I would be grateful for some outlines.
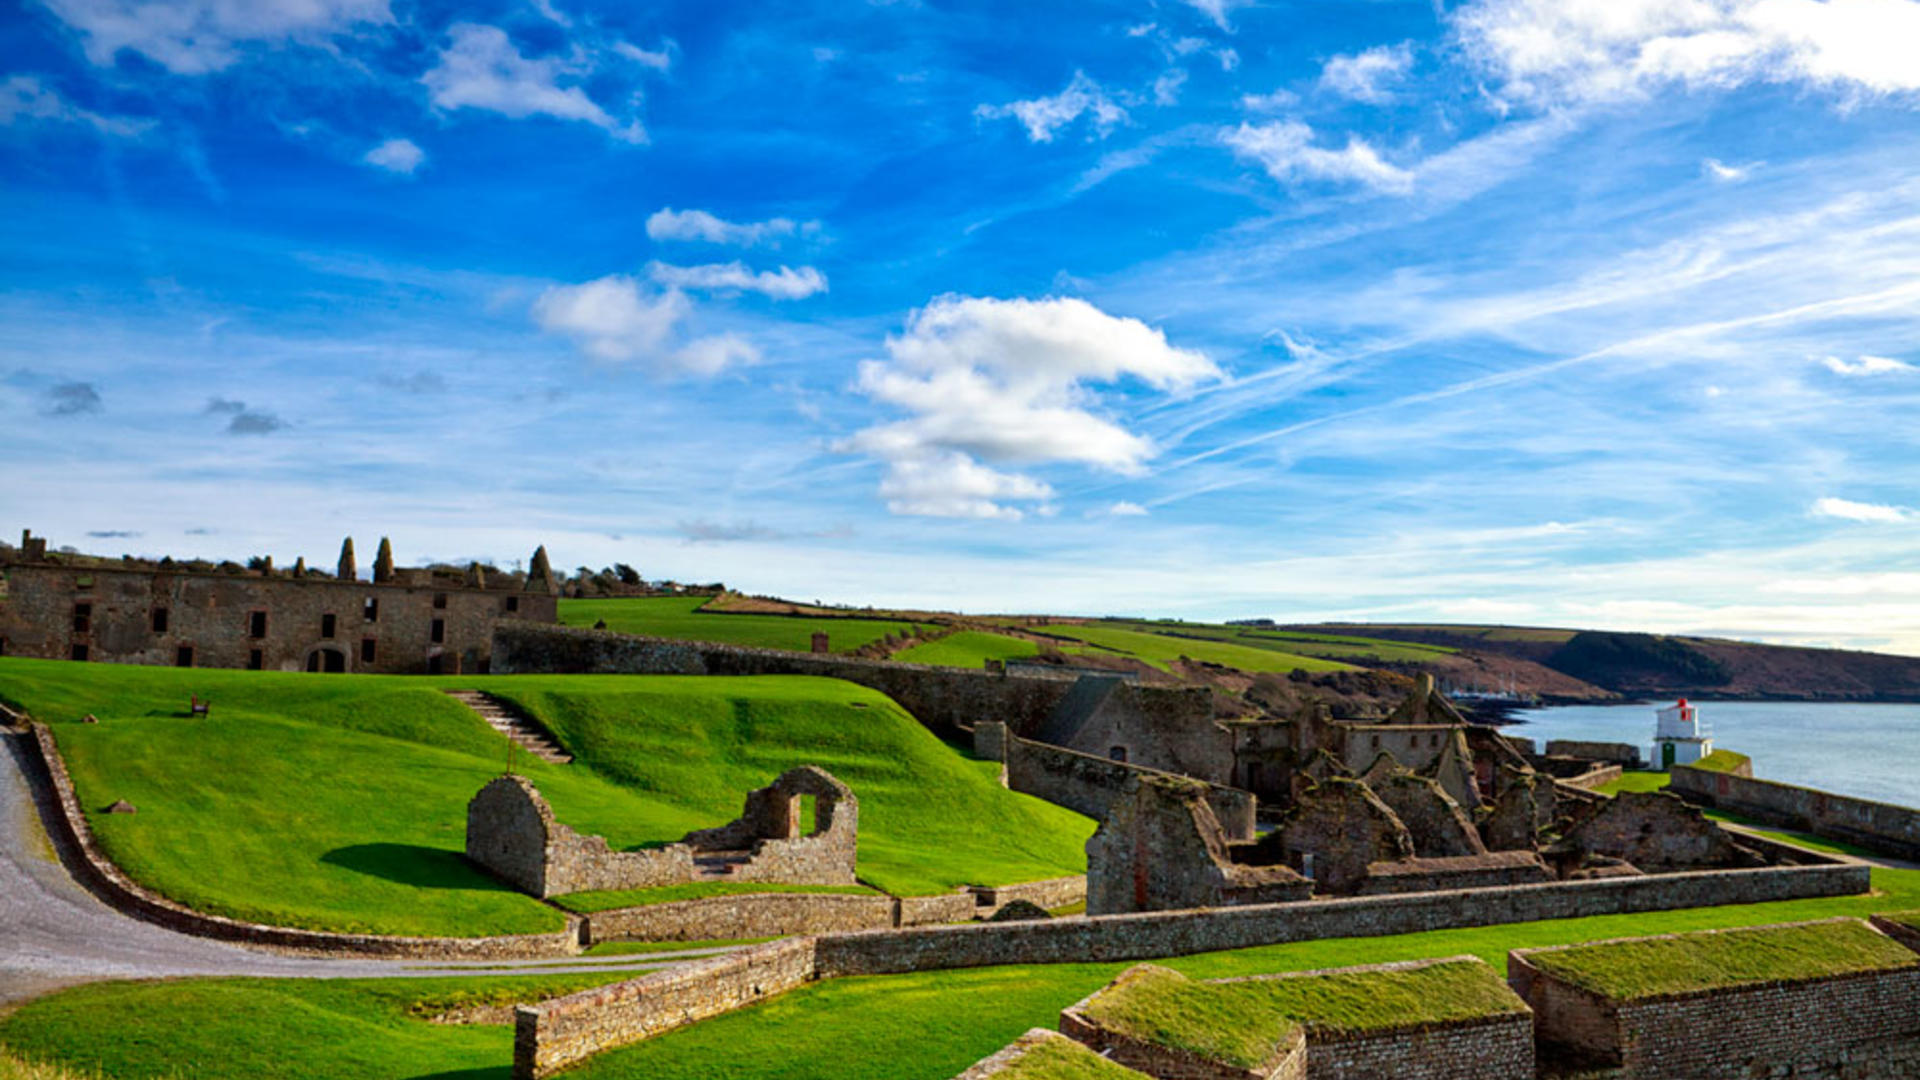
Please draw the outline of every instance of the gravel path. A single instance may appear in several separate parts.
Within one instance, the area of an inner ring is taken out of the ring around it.
[[[706,949],[612,957],[583,957],[476,964],[422,960],[338,959],[289,956],[177,933],[118,913],[75,882],[58,861],[42,827],[25,771],[24,737],[7,731],[0,754],[0,1005],[20,1001],[61,986],[98,979],[223,975],[334,978],[397,977],[599,971],[646,971],[722,950]]]

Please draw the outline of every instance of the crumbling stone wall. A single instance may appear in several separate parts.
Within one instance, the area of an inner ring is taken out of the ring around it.
[[[1515,770],[1503,766],[1499,775],[1501,789],[1482,825],[1483,840],[1488,850],[1536,850],[1542,834],[1554,821],[1557,793],[1551,779],[1529,770]]]
[[[1568,740],[1551,740],[1546,743],[1544,754],[1548,756],[1563,756],[1619,765],[1625,768],[1642,769],[1645,764],[1641,749],[1637,744],[1596,741]]]
[[[1147,777],[1133,781],[1124,796],[1115,800],[1088,845],[1087,909],[1090,915],[1302,900],[1311,893],[1312,884],[1285,866],[1257,867],[1236,864],[1231,857],[1225,835],[1204,796],[1205,786],[1196,781],[1171,777]]]
[[[1555,876],[1538,854],[1532,852],[1503,851],[1454,857],[1424,858],[1372,864],[1357,891],[1359,895],[1382,895],[1402,893],[1468,889],[1543,883],[1555,880]]]
[[[1281,864],[1305,871],[1305,856],[1312,855],[1312,877],[1317,893],[1336,894],[1354,891],[1366,879],[1370,864],[1412,859],[1416,849],[1407,827],[1364,782],[1332,777],[1309,790],[1247,857],[1250,862]]]
[[[1644,871],[1763,865],[1763,859],[1738,845],[1731,834],[1674,795],[1663,792],[1622,792],[1600,806],[1569,831],[1564,846],[1578,851],[1621,859]]]
[[[744,817],[728,825],[690,834],[680,842],[655,849],[629,852],[612,851],[603,836],[585,836],[556,821],[547,803],[528,779],[510,774],[491,780],[468,804],[466,856],[521,890],[543,898],[590,890],[620,891],[686,883],[715,876],[702,871],[702,855],[734,853],[721,880],[836,885],[855,884],[858,804],[849,789],[825,772],[810,766],[789,771],[768,787],[749,793]],[[816,796],[815,833],[801,837],[793,806],[805,795]]]
[[[1693,803],[1729,810],[1766,823],[1813,834],[1820,837],[1856,845],[1875,852],[1909,860],[1920,860],[1920,810],[1846,796],[1788,784],[1681,766],[1671,770],[1670,790]]]
[[[1117,677],[1082,675],[1072,690],[1037,729],[1015,725],[1014,733],[1028,739],[1224,785],[1231,785],[1235,771],[1233,739],[1227,728],[1216,721],[1213,692],[1207,688],[1145,686]]]
[[[1372,790],[1395,814],[1411,833],[1416,856],[1424,858],[1481,855],[1488,851],[1470,817],[1435,780],[1402,770],[1366,778]]]
[[[1004,724],[984,723],[975,729],[975,749],[982,756],[997,745],[1003,755],[1005,782],[1010,790],[1033,795],[1100,821],[1105,819],[1115,801],[1128,796],[1139,779],[1174,775],[1130,763],[1125,763],[1021,738],[1006,733]],[[1205,789],[1205,797],[1230,841],[1249,839],[1254,835],[1258,805],[1250,792],[1195,780]]]

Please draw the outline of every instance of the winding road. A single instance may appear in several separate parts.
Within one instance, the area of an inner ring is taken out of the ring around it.
[[[26,770],[25,736],[0,729],[0,936],[0,1006],[18,1002],[59,987],[90,980],[213,975],[322,978],[425,977],[456,975],[565,973],[654,970],[725,949],[702,949],[612,957],[578,957],[486,963],[293,956],[182,934],[118,913],[74,881],[56,855],[42,825]]]

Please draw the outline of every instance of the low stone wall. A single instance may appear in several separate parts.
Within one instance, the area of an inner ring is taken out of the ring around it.
[[[75,856],[74,873],[97,895],[121,912],[181,933],[282,950],[325,954],[444,959],[513,959],[572,955],[580,951],[581,927],[578,918],[569,916],[567,930],[547,934],[466,938],[432,938],[332,933],[262,925],[198,912],[159,895],[131,880],[105,855],[91,832],[50,728],[34,722],[27,744],[32,765],[49,785],[55,799],[48,831]]]
[[[1737,813],[1765,823],[1802,831],[1827,839],[1849,843],[1882,854],[1910,860],[1920,860],[1920,810],[1845,796],[1793,785],[1682,766],[1671,769],[1670,789],[1689,801]]]
[[[1612,999],[1564,981],[1530,963],[1529,957],[1545,950],[1522,950],[1509,954],[1509,981],[1534,1011],[1538,1040],[1571,1063],[1618,1070],[1622,1078],[1684,1077],[1693,1080],[1733,1080],[1785,1076],[1845,1077],[1849,1080],[1901,1080],[1920,1074],[1920,968],[1905,968],[1715,989],[1632,1000]]]
[[[1550,740],[1545,744],[1545,755],[1574,757],[1615,764],[1628,768],[1638,768],[1645,764],[1641,748],[1635,744],[1629,743],[1574,740]]]
[[[885,693],[931,729],[950,734],[989,718],[1003,720],[1022,731],[1042,724],[1072,688],[1078,676],[1036,672],[1013,674],[663,639],[504,620],[496,626],[492,647],[492,671],[497,674],[558,673],[726,675],[809,675],[846,680]]]
[[[1822,865],[1696,872],[1453,891],[1295,902],[1279,904],[858,933],[820,939],[818,961],[822,977],[903,973],[912,971],[1008,964],[1099,962],[1148,959],[1328,938],[1377,936],[1553,919],[1860,894],[1870,890],[1870,867],[1835,862]]]
[[[975,729],[976,751],[997,744],[1004,747],[1005,779],[1009,790],[1033,795],[1100,821],[1106,820],[1114,800],[1128,793],[1131,784],[1142,777],[1174,775],[1145,767],[1106,759],[992,730],[1000,725],[985,722]],[[1208,783],[1206,799],[1230,841],[1250,840],[1254,837],[1257,801],[1250,791]]]
[[[800,986],[815,977],[814,938],[800,938],[760,946],[662,970],[639,978],[515,1009],[514,1080],[537,1080],[605,1051],[749,1005]]]
[[[1358,895],[1382,895],[1542,883],[1554,880],[1552,873],[1534,852],[1500,851],[1481,855],[1409,860],[1371,864],[1358,891]]]
[[[1598,766],[1576,776],[1561,778],[1557,778],[1560,784],[1584,790],[1592,791],[1620,779],[1625,771],[1621,766],[1612,764]]]
[[[1075,876],[997,887],[977,887],[973,890],[984,915],[989,915],[1007,904],[1017,900],[1025,900],[1049,911],[1085,902],[1087,898],[1087,877]]]
[[[869,895],[765,893],[717,896],[604,911],[585,915],[585,937],[588,944],[616,941],[701,941],[793,936],[892,928],[896,926],[896,901],[889,896]]]
[[[1535,1046],[1532,1016],[1522,1014],[1347,1034],[1312,1031],[1308,1035],[1307,1064],[1311,1080],[1376,1080],[1387,1077],[1397,1080],[1532,1080],[1535,1076]]]

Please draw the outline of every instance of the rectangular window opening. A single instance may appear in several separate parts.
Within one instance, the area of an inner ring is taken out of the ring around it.
[[[259,649],[251,649],[249,655],[247,669],[254,671],[263,670],[264,664],[264,660],[263,651]]]
[[[369,664],[374,663],[376,659],[377,648],[376,639],[372,638],[363,638],[360,650],[360,656],[362,663]]]
[[[505,599],[505,610],[510,613],[519,611],[519,597],[515,596],[510,596]]]
[[[73,611],[73,619],[72,628],[75,633],[87,633],[90,629],[90,624],[92,605],[88,603],[75,603]]]
[[[445,619],[433,619],[431,626],[431,642],[435,644],[441,644],[445,642]]]
[[[256,639],[264,638],[267,634],[268,620],[268,613],[264,611],[253,611],[249,617],[249,637]]]
[[[446,593],[436,593],[433,597],[433,602],[432,606],[436,609],[446,609],[448,600]]]
[[[71,646],[70,656],[73,661],[87,661],[89,657],[89,649],[86,644],[76,643]]]
[[[169,608],[159,607],[152,610],[152,633],[167,633],[169,625]]]
[[[374,597],[367,597],[364,602],[363,611],[364,621],[371,622],[377,621],[378,615],[378,599]]]
[[[322,615],[320,636],[324,639],[331,639],[335,637],[336,629],[336,616],[330,612]]]
[[[194,666],[194,647],[182,645],[176,649],[175,667],[190,668]]]

